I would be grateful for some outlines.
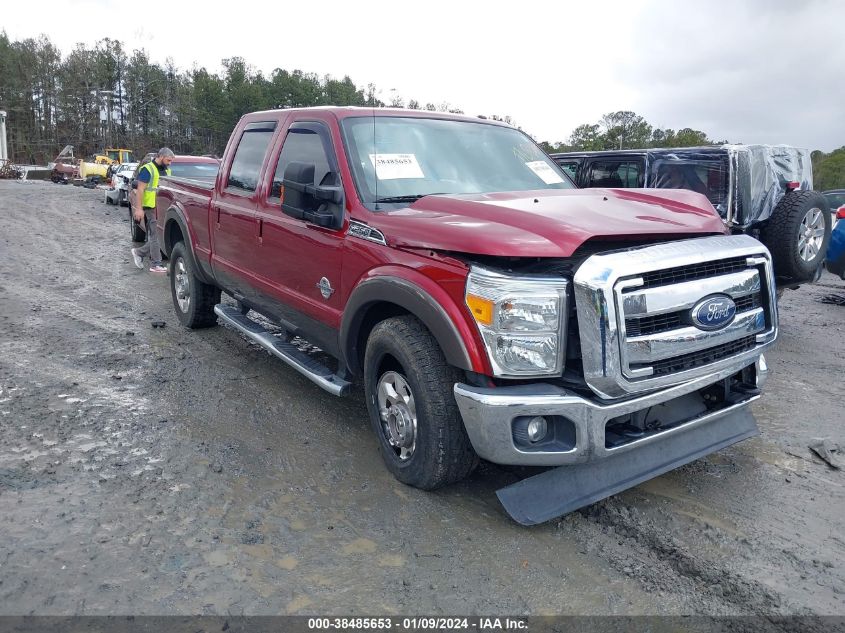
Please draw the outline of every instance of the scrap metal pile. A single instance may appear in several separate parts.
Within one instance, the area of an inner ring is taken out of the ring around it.
[[[6,160],[0,160],[0,179],[19,179],[23,177],[23,171],[17,166]]]

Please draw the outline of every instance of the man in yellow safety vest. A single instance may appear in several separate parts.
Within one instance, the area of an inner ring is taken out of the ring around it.
[[[156,212],[156,196],[159,184],[159,178],[161,174],[170,175],[171,171],[169,167],[174,157],[173,151],[166,147],[160,149],[153,160],[143,165],[138,172],[136,193],[133,202],[130,198],[133,210],[133,217],[139,224],[146,219],[146,227],[147,241],[143,246],[131,249],[132,258],[137,267],[143,269],[144,265],[143,261],[144,257],[149,257],[150,261],[149,272],[163,275],[167,271],[162,262],[157,229]]]

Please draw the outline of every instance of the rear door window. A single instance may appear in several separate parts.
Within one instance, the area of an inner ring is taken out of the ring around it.
[[[633,188],[642,187],[643,181],[643,159],[628,159],[624,160],[614,159],[598,159],[590,162],[587,174],[587,187],[619,188]]]
[[[248,124],[245,128],[235,153],[228,176],[226,187],[234,193],[251,193],[256,190],[264,157],[275,130],[275,122],[260,122]]]

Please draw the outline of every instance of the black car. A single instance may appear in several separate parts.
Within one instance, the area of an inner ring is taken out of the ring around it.
[[[820,273],[829,241],[832,225],[828,199],[819,192],[812,191],[812,168],[809,151],[783,146],[749,145],[724,145],[724,146],[561,153],[550,155],[580,187],[631,188],[676,188],[692,190],[706,196],[733,233],[747,233],[761,240],[772,253],[779,285],[789,286],[815,279]]]

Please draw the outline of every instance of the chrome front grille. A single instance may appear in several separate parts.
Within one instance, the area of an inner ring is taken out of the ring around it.
[[[646,336],[668,331],[693,324],[688,310],[680,310],[680,311],[652,316],[625,318],[625,327],[627,335],[631,337]],[[758,308],[762,307],[762,300],[761,291],[756,293],[735,299],[737,315]]]
[[[654,376],[661,376],[697,368],[753,349],[756,345],[756,337],[752,335],[735,341],[719,345],[703,350],[651,363],[650,367]]]
[[[675,242],[590,257],[575,274],[575,291],[585,379],[596,393],[604,397],[619,397],[675,384],[721,370],[733,362],[738,369],[753,362],[762,349],[774,341],[777,331],[777,319],[771,258],[765,246],[748,236],[721,236]],[[735,306],[735,314],[717,329],[705,329],[705,324],[695,322],[693,311],[709,298],[730,296]]]
[[[726,259],[693,264],[650,272],[643,275],[643,287],[648,288],[667,285],[741,271],[747,267],[744,256]]]

